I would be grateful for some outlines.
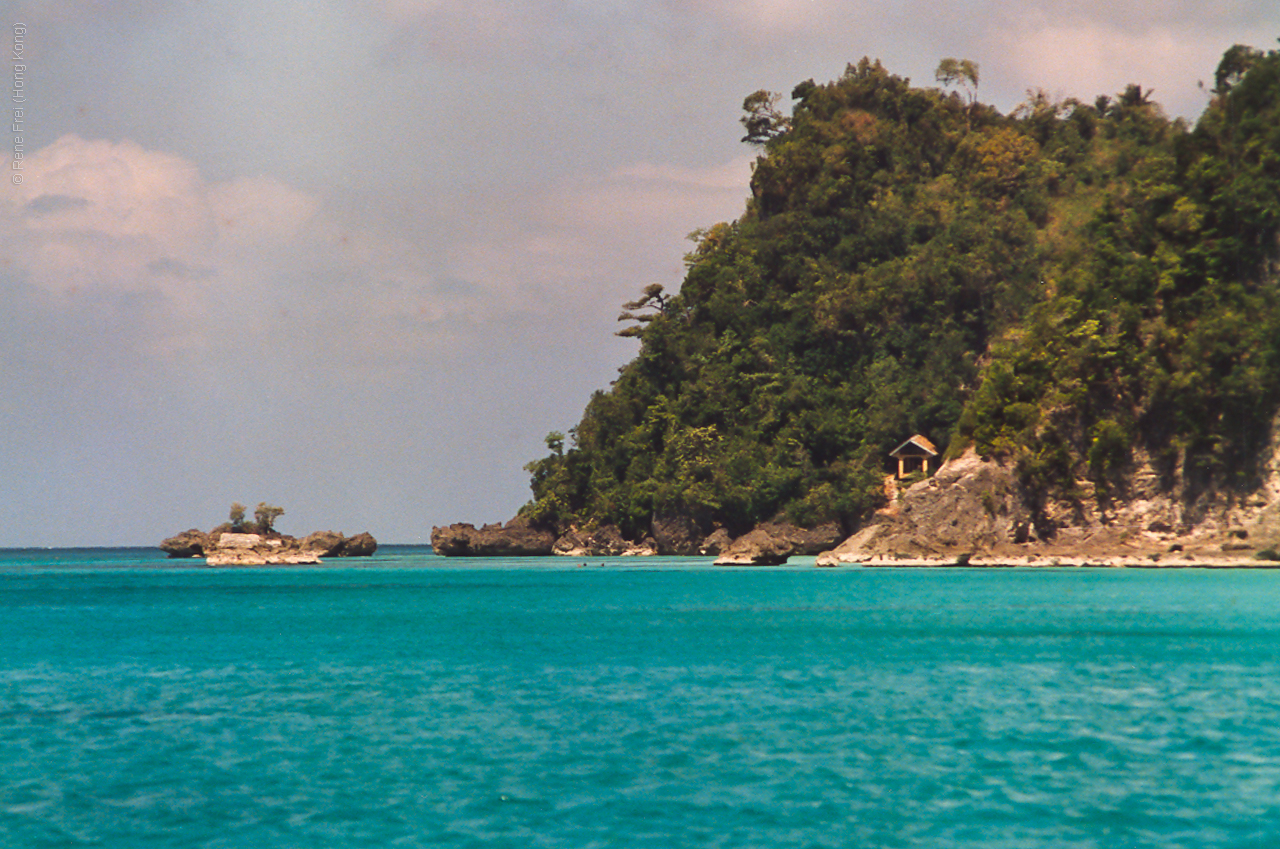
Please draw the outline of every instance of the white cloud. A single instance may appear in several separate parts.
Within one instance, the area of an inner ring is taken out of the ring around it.
[[[168,152],[149,150],[131,141],[86,140],[72,133],[35,152],[26,160],[25,179],[5,201],[0,232],[7,253],[33,286],[61,297],[147,292],[190,299],[194,288],[228,285],[220,276],[229,264],[253,258],[251,252],[290,244],[317,209],[317,199],[269,178],[239,179],[224,183],[207,183],[193,164]]]

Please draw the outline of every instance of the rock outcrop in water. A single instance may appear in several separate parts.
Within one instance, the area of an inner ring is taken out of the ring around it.
[[[557,537],[549,531],[533,527],[519,516],[504,525],[488,524],[478,528],[468,523],[457,523],[444,527],[433,527],[430,538],[434,553],[446,556],[529,556],[550,555]]]
[[[278,533],[247,533],[225,525],[206,533],[193,528],[162,541],[159,546],[173,558],[205,558],[206,565],[214,566],[235,565],[285,565],[317,563],[324,557],[370,557],[377,549],[376,539],[366,531],[349,538],[335,531],[317,531],[301,539]]]
[[[715,565],[774,565],[785,563],[790,556],[815,554],[827,550],[840,541],[843,535],[838,525],[830,523],[811,530],[784,523],[764,523],[729,543],[715,561]]]

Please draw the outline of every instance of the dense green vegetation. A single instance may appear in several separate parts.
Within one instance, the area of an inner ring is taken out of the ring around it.
[[[1280,250],[1280,54],[1235,46],[1223,57],[1206,111],[1194,127],[1168,119],[1139,85],[1093,103],[1055,102],[1039,91],[1008,116],[978,101],[978,66],[945,59],[937,74],[944,88],[916,87],[866,58],[830,84],[798,84],[789,117],[767,91],[745,99],[746,142],[759,147],[747,208],[739,219],[697,232],[678,295],[652,285],[622,313],[642,347],[609,390],[595,393],[570,437],[548,436],[549,456],[529,464],[534,498],[524,511],[538,523],[615,523],[633,537],[645,534],[654,516],[681,514],[737,532],[772,517],[809,525],[836,519],[849,527],[876,505],[889,449],[913,433],[922,433],[953,455],[967,447],[1013,458],[1031,490],[1068,496],[1085,479],[1101,494],[1122,494],[1125,473],[1139,456],[1150,458],[1168,486],[1191,496],[1208,488],[1236,492],[1252,485],[1280,398]]]

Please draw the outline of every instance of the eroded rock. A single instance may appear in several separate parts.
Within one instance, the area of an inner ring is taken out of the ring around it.
[[[659,553],[654,540],[647,538],[638,543],[626,540],[615,525],[606,525],[591,531],[572,530],[562,536],[553,544],[552,553],[561,556],[579,557],[598,556],[649,556]]]
[[[444,527],[433,527],[431,534],[431,543],[435,553],[446,556],[536,556],[551,555],[556,536],[550,531],[533,527],[521,516],[504,525],[490,524],[478,528],[468,523],[457,523]]]
[[[205,549],[213,547],[209,535],[195,528],[193,528],[161,541],[160,547],[171,558],[181,558],[200,557],[204,556]]]
[[[733,541],[722,550],[715,563],[719,565],[776,565],[785,562],[790,556],[815,554],[829,549],[840,541],[843,535],[839,526],[833,522],[816,528],[808,529],[785,523],[764,523]]]
[[[670,556],[685,556],[699,554],[706,535],[695,520],[687,514],[667,514],[654,517],[652,523],[652,536],[658,554]]]
[[[338,555],[345,557],[366,557],[371,556],[376,552],[378,544],[375,538],[368,532],[362,532],[346,539],[345,544]]]

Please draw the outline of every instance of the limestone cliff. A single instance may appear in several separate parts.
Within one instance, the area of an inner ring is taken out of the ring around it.
[[[890,502],[837,548],[819,555],[818,565],[1046,564],[1155,566],[1168,565],[1268,565],[1271,561],[1255,557],[1280,543],[1280,454],[1272,453],[1262,487],[1250,493],[1206,492],[1189,501],[1183,487],[1161,488],[1156,473],[1141,456],[1112,492],[1099,492],[1089,481],[1077,481],[1075,498],[1039,500],[1020,485],[1011,465],[970,452],[945,464],[935,475],[891,495]]]

